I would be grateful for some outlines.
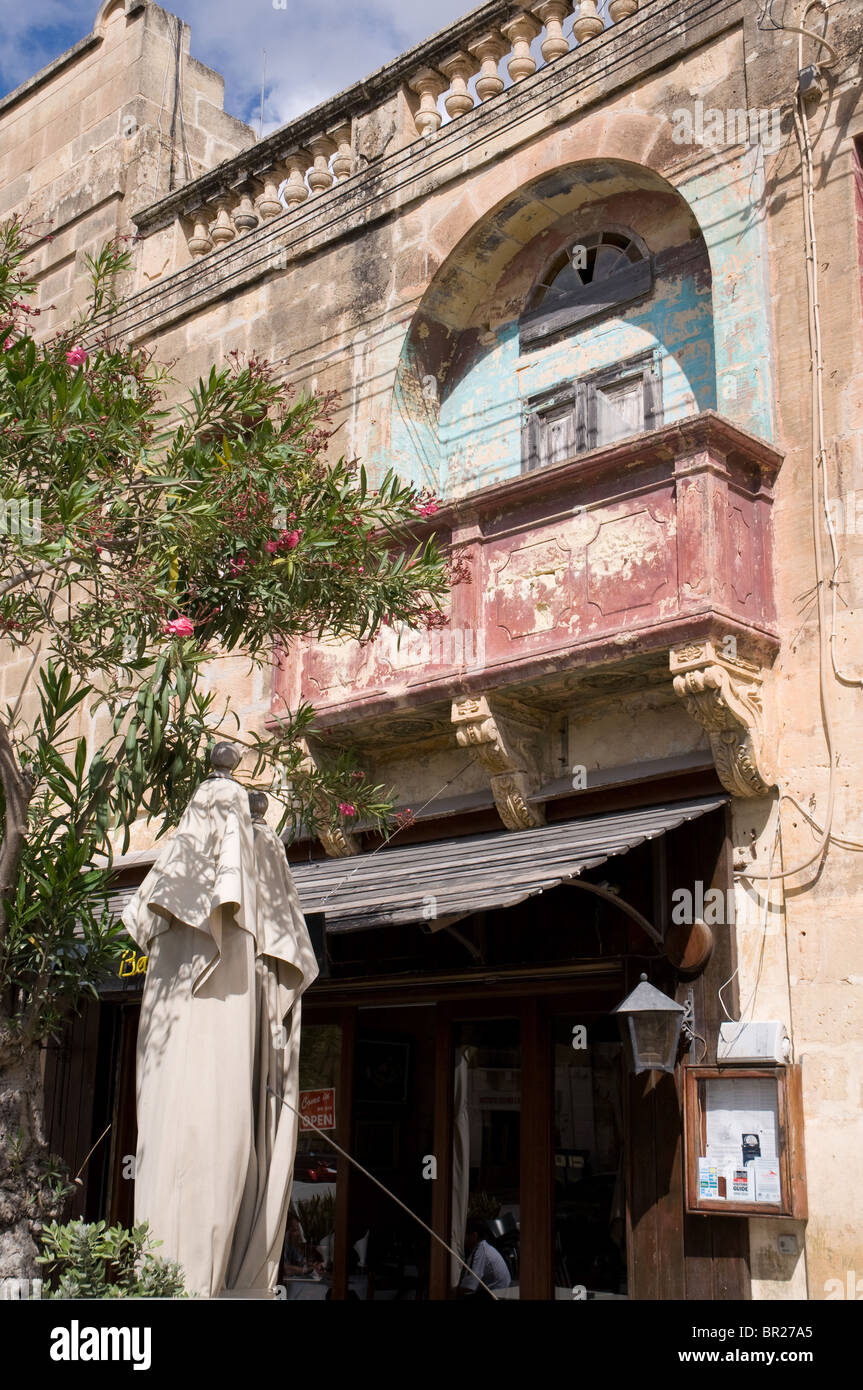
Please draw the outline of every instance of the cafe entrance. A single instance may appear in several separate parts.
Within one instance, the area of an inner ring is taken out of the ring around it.
[[[700,1061],[719,1021],[718,991],[736,972],[730,931],[715,931],[711,955],[695,974],[682,978],[652,922],[668,932],[672,889],[693,882],[726,890],[732,879],[725,799],[708,787],[687,798],[642,802],[513,836],[505,832],[426,843],[364,856],[352,864],[296,863],[295,878],[312,912],[320,901],[326,914],[325,972],[304,1003],[300,1086],[312,1116],[332,1100],[328,1133],[362,1168],[329,1151],[322,1132],[301,1132],[293,1203],[302,1237],[285,1283],[289,1298],[442,1301],[457,1297],[463,1270],[447,1246],[462,1255],[466,1228],[476,1217],[505,1264],[508,1282],[497,1296],[517,1300],[749,1298],[748,1245],[744,1223],[715,1215],[709,1222],[686,1213],[683,1191],[681,1072],[631,1074],[625,1069],[614,1010],[647,972],[655,987],[691,1004],[702,1041],[689,1061]]]
[[[511,1283],[498,1295],[507,1298],[624,1298],[627,1294],[625,1175],[625,1083],[618,1032],[608,1014],[597,1010],[615,991],[607,980],[598,990],[512,995],[499,1002],[481,998],[348,1009],[324,1016],[312,1009],[304,1025],[300,1088],[307,1097],[335,1090],[334,1136],[370,1175],[337,1158],[321,1137],[308,1131],[300,1136],[292,1202],[307,1247],[284,1275],[288,1298],[342,1297],[387,1300],[457,1297],[464,1268],[414,1219],[415,1215],[462,1255],[466,1222],[478,1217],[506,1264]],[[348,1104],[339,1104],[341,1080],[348,1089]]]
[[[479,1219],[505,1267],[503,1299],[744,1299],[750,1296],[747,1223],[731,1216],[688,1214],[683,1191],[682,1096],[684,1058],[674,1073],[629,1074],[624,1065],[613,1011],[647,973],[653,986],[691,1007],[698,1036],[690,1062],[712,1063],[722,999],[736,1010],[734,936],[727,926],[714,927],[710,957],[691,974],[682,973],[669,954],[672,892],[680,886],[728,891],[733,871],[725,798],[714,784],[661,788],[655,784],[597,804],[594,813],[514,835],[497,831],[415,842],[343,861],[297,856],[290,861],[319,960],[320,976],[303,999],[300,1067],[301,1121],[281,1282],[285,1299],[446,1300],[457,1296],[463,1270],[449,1248],[461,1254],[467,1224]],[[135,1050],[140,977],[120,974],[46,1060],[47,1119],[54,1147],[84,1179],[72,1214],[130,1224],[134,1208]]]

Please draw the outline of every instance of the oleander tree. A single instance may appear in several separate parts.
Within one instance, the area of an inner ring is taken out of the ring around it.
[[[411,628],[440,624],[443,598],[464,571],[436,548],[428,520],[437,503],[390,473],[372,489],[359,462],[327,457],[333,399],[296,394],[267,361],[236,354],[185,390],[149,353],[111,336],[130,251],[117,240],[88,260],[92,294],[72,326],[41,338],[27,260],[33,237],[19,219],[0,225],[0,633],[6,670],[0,740],[0,1277],[36,1274],[34,1237],[59,1211],[67,1188],[45,1143],[40,1049],[121,952],[125,938],[106,910],[113,854],[128,845],[129,826],[143,816],[159,836],[174,826],[207,768],[213,741],[227,738],[246,746],[247,782],[282,799],[282,820],[320,828],[364,819],[386,827],[392,802],[345,751],[321,771],[304,758],[303,739],[314,727],[309,705],[285,714],[272,731],[245,731],[206,673],[220,653],[243,653],[253,665],[291,660],[292,643],[310,632],[371,640],[384,622]]]

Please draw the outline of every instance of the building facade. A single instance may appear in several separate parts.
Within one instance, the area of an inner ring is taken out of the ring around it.
[[[0,207],[51,227],[35,248],[47,331],[69,318],[84,291],[83,255],[116,233],[138,235],[125,305],[113,326],[192,382],[234,349],[278,361],[294,386],[340,393],[332,446],[379,478],[391,467],[439,499],[426,524],[464,561],[469,579],[453,587],[447,626],[360,643],[306,642],[256,685],[239,658],[218,662],[215,679],[250,728],[309,698],[319,710],[311,760],[353,747],[372,779],[394,786],[406,824],[388,844],[352,825],[288,846],[304,908],[318,925],[325,970],[307,999],[302,1083],[312,1112],[332,1119],[334,1136],[451,1244],[471,1213],[493,1220],[519,1297],[776,1298],[856,1297],[863,1205],[857,1192],[863,1091],[863,781],[856,743],[863,677],[863,301],[863,120],[859,76],[863,5],[683,1],[541,0],[529,9],[494,0],[264,140],[224,112],[222,80],[190,56],[188,28],[147,0],[106,0],[89,37],[0,102]],[[136,963],[47,1063],[58,1145],[82,1157],[105,1126],[82,1209],[124,1217],[130,1211]],[[331,1198],[332,1296],[445,1298],[458,1275],[446,1251],[399,1218],[369,1182],[303,1135],[294,1191]],[[611,1012],[642,976],[691,1010],[691,1037],[673,1073],[629,1071]],[[746,1105],[683,1115],[688,1072],[723,1063],[713,1081],[745,1080],[740,1055],[758,1072]],[[797,1134],[785,1180],[797,1194],[780,1213],[747,1191],[746,1164],[783,1158]],[[120,895],[149,859],[144,826],[117,890]],[[749,1032],[730,1068],[724,1051],[740,1022],[783,1025]],[[787,1080],[793,1123],[766,1096],[776,1074]],[[709,1163],[698,1142],[726,1155],[711,1205]]]

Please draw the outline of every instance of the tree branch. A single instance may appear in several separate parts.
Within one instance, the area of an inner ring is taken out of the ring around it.
[[[7,930],[6,913],[6,900],[16,887],[18,870],[26,838],[29,805],[35,788],[32,778],[19,766],[8,730],[0,720],[0,774],[5,800],[5,820],[2,844],[0,848],[0,947],[4,942]]]
[[[74,557],[61,557],[56,560],[21,570],[15,575],[5,580],[0,583],[0,597],[37,577],[63,567],[73,562]]]

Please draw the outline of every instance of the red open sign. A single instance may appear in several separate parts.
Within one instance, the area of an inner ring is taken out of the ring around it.
[[[335,1130],[335,1088],[300,1091],[299,1098],[300,1128],[306,1131],[315,1129],[324,1130]]]

